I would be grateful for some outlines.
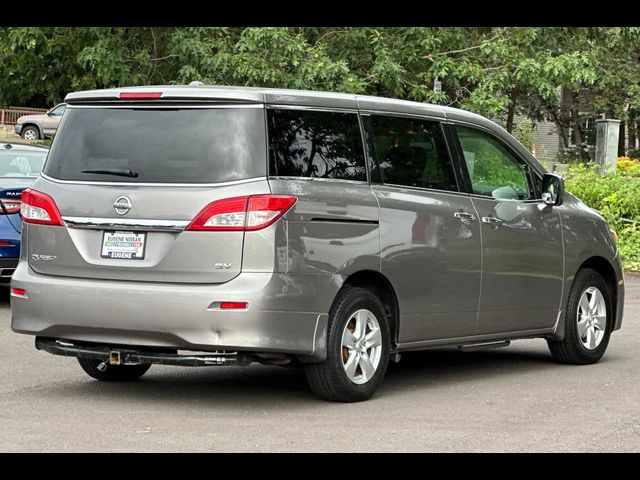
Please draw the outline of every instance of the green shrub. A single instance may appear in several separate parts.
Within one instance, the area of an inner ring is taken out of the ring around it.
[[[594,164],[576,164],[571,166],[566,175],[566,186],[567,190],[578,197],[587,205],[597,210],[605,217],[609,224],[618,234],[618,242],[620,254],[625,268],[640,271],[640,167],[628,164],[627,160],[618,161],[619,174],[615,175],[608,174],[598,175]]]
[[[529,150],[532,146],[535,135],[536,127],[532,120],[528,118],[525,118],[517,124],[514,131],[513,136],[524,146]]]

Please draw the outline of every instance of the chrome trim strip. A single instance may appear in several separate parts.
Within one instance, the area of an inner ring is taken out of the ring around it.
[[[329,178],[315,177],[281,176],[268,176],[269,180],[286,180],[316,182],[336,182],[347,183],[357,185],[362,185],[369,186],[369,183],[365,180],[355,180],[343,179]]]
[[[401,117],[405,117],[420,120],[420,119],[435,122],[441,123],[445,123],[446,117],[442,116],[437,116],[437,110],[433,110],[430,112],[421,113],[407,112],[390,111],[386,110],[366,109],[360,109],[360,115],[368,115]]]
[[[423,187],[411,186],[399,185],[387,183],[375,183],[375,182],[370,185],[375,188],[390,188],[398,190],[403,190],[407,193],[435,194],[442,195],[460,196],[468,198],[470,196],[467,192],[461,191],[450,191],[434,189]]]
[[[69,104],[67,108],[74,109],[150,109],[214,109],[234,109],[239,108],[243,109],[248,108],[264,109],[265,105],[261,103],[247,103],[241,102],[235,103],[232,101],[198,104],[198,105],[180,103],[184,101],[194,102],[193,98],[164,98],[156,100],[150,100],[149,102],[157,101],[159,103],[151,105],[147,103],[143,104],[137,104],[133,102],[127,103],[109,103],[112,102],[127,102],[127,100],[121,100],[117,98],[103,100],[84,100],[88,103],[77,104]],[[140,102],[145,100],[137,100],[134,102]]]
[[[349,107],[342,107],[320,106],[307,105],[295,104],[287,104],[267,103],[266,105],[266,109],[288,110],[300,110],[313,111],[335,113],[350,113],[357,114],[358,110],[357,106]]]
[[[82,180],[67,180],[57,179],[49,176],[42,172],[40,176],[45,179],[55,183],[67,184],[86,185],[126,186],[160,187],[221,187],[268,180],[266,176],[248,178],[246,179],[215,183],[166,183],[122,182],[109,182]]]
[[[71,217],[67,216],[62,218],[69,228],[109,230],[134,230],[138,229],[148,231],[181,232],[189,225],[190,221],[186,220],[161,220],[139,219],[109,218],[79,217]]]

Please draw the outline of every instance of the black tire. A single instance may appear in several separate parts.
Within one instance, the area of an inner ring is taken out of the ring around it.
[[[327,337],[327,359],[320,363],[305,364],[305,372],[310,388],[317,397],[330,401],[345,402],[355,402],[369,399],[379,387],[385,375],[389,360],[390,338],[388,322],[384,307],[380,299],[369,290],[357,287],[347,287],[340,292],[334,301],[329,313]],[[347,375],[343,366],[343,358],[342,335],[346,325],[350,321],[353,314],[360,309],[365,309],[374,314],[379,324],[382,341],[382,348],[379,364],[373,376],[365,384],[357,384],[352,382]]]
[[[553,358],[560,363],[580,365],[597,363],[603,355],[608,345],[613,323],[613,313],[611,293],[608,286],[603,278],[597,271],[586,268],[578,271],[575,278],[568,297],[564,327],[565,331],[564,340],[560,341],[548,339],[547,342]],[[579,337],[577,319],[579,304],[583,291],[592,286],[598,288],[604,298],[607,316],[604,334],[600,343],[596,348],[591,350],[585,347]]]
[[[102,381],[119,382],[132,381],[137,380],[145,374],[150,368],[151,364],[129,365],[114,365],[106,364],[103,372],[97,368],[103,362],[98,360],[78,358],[79,364],[86,373],[93,378]]]
[[[37,128],[35,127],[29,126],[25,128],[24,128],[21,133],[21,138],[26,139],[27,132],[33,132],[35,136],[35,139],[40,139],[40,134]]]

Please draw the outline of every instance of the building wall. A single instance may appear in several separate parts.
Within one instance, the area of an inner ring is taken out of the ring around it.
[[[535,145],[536,157],[541,160],[555,160],[560,148],[560,140],[556,126],[553,122],[547,121],[542,121],[540,122],[534,122],[536,128],[533,142]],[[525,117],[516,115],[514,118],[514,126],[521,122]],[[531,145],[526,145],[524,146],[531,150]]]

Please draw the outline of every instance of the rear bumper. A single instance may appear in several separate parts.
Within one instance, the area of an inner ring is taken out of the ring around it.
[[[20,135],[22,130],[23,126],[22,124],[16,124],[14,128],[15,133],[19,135]]]
[[[26,298],[12,296],[12,328],[15,332],[56,339],[64,339],[108,345],[160,347],[204,351],[222,351],[273,352],[307,356],[312,360],[322,360],[326,355],[326,333],[327,313],[339,287],[339,280],[329,275],[293,275],[274,273],[243,273],[228,283],[216,285],[170,284],[81,279],[37,274],[22,260],[13,275],[12,287],[26,290]],[[216,310],[208,307],[218,301],[249,302],[246,310]]]

